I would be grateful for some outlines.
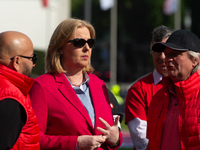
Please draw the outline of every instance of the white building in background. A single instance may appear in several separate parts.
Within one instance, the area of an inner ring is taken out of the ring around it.
[[[8,31],[9,30],[22,32],[30,37],[33,43],[34,47],[34,49],[45,51],[46,50],[51,36],[53,32],[59,23],[65,19],[69,18],[71,15],[71,0],[45,0],[48,2],[48,6],[46,7],[43,6],[43,1],[41,0],[0,0],[0,32]]]

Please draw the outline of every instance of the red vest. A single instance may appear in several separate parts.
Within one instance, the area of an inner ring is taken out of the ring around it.
[[[189,150],[200,149],[200,73],[199,75],[200,70],[192,75],[187,80],[174,83],[174,85],[177,95],[179,102],[180,107],[179,118],[179,130],[181,146],[181,149],[185,150],[185,149]],[[163,78],[163,89],[162,89],[156,93],[152,100],[148,111],[147,122],[147,137],[149,140],[149,150],[160,150],[162,135],[163,126],[168,107],[169,101],[169,96],[168,85],[172,82],[170,78],[168,76],[167,78]]]
[[[10,98],[15,100],[19,102],[24,108],[27,116],[25,125],[24,126],[17,141],[11,150],[38,150],[40,149],[39,142],[39,128],[38,124],[37,119],[31,105],[30,99],[28,93],[34,81],[33,79],[29,78],[24,75],[10,69],[2,65],[0,65],[0,100],[7,99],[5,98]]]

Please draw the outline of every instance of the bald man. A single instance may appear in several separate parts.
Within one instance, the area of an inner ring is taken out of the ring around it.
[[[33,51],[33,46],[32,42],[29,37],[22,33],[14,31],[8,31],[0,33],[0,150],[14,149],[15,150],[19,149],[22,150],[30,149],[39,150],[39,128],[38,124],[37,119],[31,105],[30,99],[28,93],[34,81],[32,78],[29,78],[31,74],[32,69],[35,65],[37,59],[37,55]]]

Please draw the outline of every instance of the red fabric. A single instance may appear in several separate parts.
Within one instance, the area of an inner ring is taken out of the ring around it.
[[[156,85],[154,85],[153,73],[152,73],[142,78],[132,85],[132,86],[128,91],[126,98],[125,107],[125,123],[126,123],[135,118],[137,118],[136,117],[146,121],[147,119],[146,115],[147,115],[148,108],[154,94],[161,88],[162,88],[162,84],[160,83],[159,83]]]
[[[39,125],[40,129],[40,139],[41,149],[45,149],[68,150],[76,150],[78,136],[83,135],[99,135],[103,134],[96,129],[98,127],[104,127],[104,125],[100,122],[98,118],[101,117],[105,120],[111,125],[113,125],[113,118],[107,95],[103,94],[106,92],[107,94],[107,89],[105,85],[102,80],[98,79],[95,75],[89,74],[90,79],[89,81],[89,85],[91,97],[93,103],[95,114],[95,126],[94,129],[91,120],[85,108],[77,96],[75,92],[68,81],[66,77],[63,73],[59,74],[51,74],[47,73],[35,79],[35,82],[30,92],[33,107],[38,118]],[[97,148],[100,150],[103,149],[110,149],[107,144],[103,144],[101,148]],[[120,137],[120,146],[122,142],[122,135],[119,131]],[[112,149],[118,149],[118,147]]]
[[[165,120],[163,128],[162,137],[161,146],[161,150],[181,150],[181,148],[179,132],[178,120],[180,108],[179,105],[178,98],[173,89],[173,85],[171,85],[169,86],[170,96],[170,100],[167,112],[165,119]]]
[[[37,119],[31,105],[30,99],[28,93],[34,81],[34,80],[12,70],[2,65],[0,65],[0,100],[8,98],[11,98],[19,102],[24,108],[26,112],[27,116],[26,123],[23,128],[17,141],[11,150],[38,150],[40,149],[39,142],[39,128],[38,124]]]
[[[185,149],[189,150],[200,149],[200,124],[199,120],[200,98],[200,85],[199,87],[200,80],[200,76],[198,72],[200,71],[196,72],[191,76],[187,80],[174,83],[175,91],[176,91],[179,102],[180,108],[178,124],[179,128],[179,132],[181,144],[181,149]],[[156,93],[151,103],[148,111],[147,130],[147,137],[149,140],[149,150],[158,150],[160,149],[161,141],[163,126],[168,107],[169,103],[169,94],[168,87],[170,83],[171,82],[172,82],[170,78],[163,78],[163,86],[164,88]]]

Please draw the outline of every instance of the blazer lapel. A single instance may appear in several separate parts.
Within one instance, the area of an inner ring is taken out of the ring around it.
[[[60,91],[67,101],[69,101],[75,109],[77,109],[80,113],[87,121],[89,125],[93,128],[93,126],[90,118],[88,113],[82,103],[79,99],[75,92],[71,86],[71,85],[64,74],[64,73],[56,75],[55,74],[55,78],[56,82],[60,82],[61,84],[58,88],[59,92]]]
[[[94,78],[90,77],[89,85],[91,97],[92,98],[95,114],[95,132],[101,134],[101,132],[97,130],[96,131],[96,127],[100,126],[101,121],[100,123],[99,118],[102,110],[101,108],[105,106],[102,106],[101,100],[103,100],[104,96],[103,97],[104,93],[102,93],[102,89],[99,89],[104,87],[100,87],[99,83],[98,85],[98,80],[97,82]]]

